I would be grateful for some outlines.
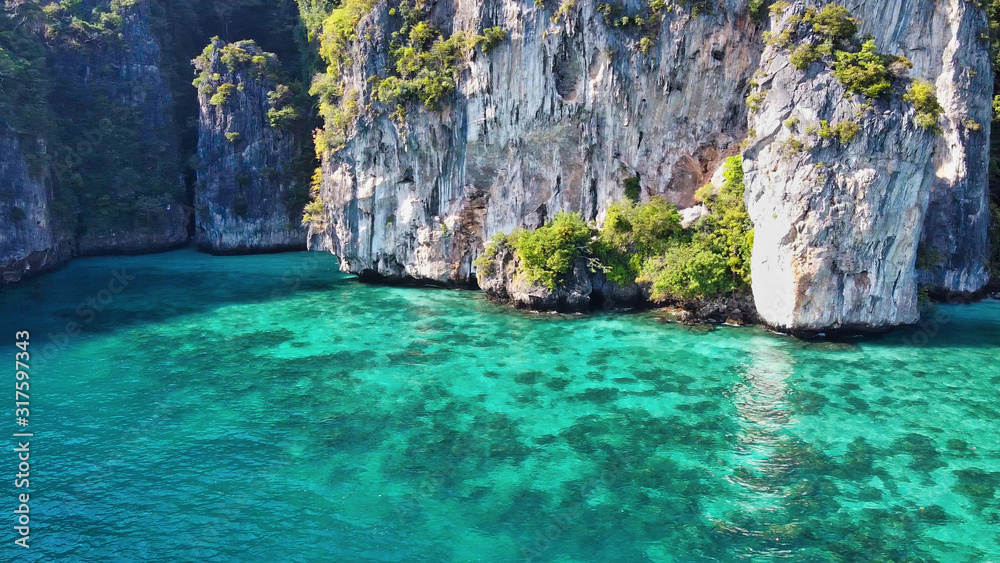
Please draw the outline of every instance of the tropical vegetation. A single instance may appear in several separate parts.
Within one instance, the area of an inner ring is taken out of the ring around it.
[[[481,274],[492,276],[501,250],[506,247],[515,253],[519,270],[515,274],[554,291],[565,282],[580,258],[586,258],[591,271],[604,273],[608,279],[622,286],[638,283],[649,287],[653,302],[663,302],[699,299],[745,291],[750,284],[750,258],[753,241],[753,228],[743,200],[744,185],[741,157],[727,158],[724,169],[724,182],[718,188],[708,185],[698,195],[711,212],[688,228],[683,228],[677,208],[658,195],[641,204],[628,199],[611,204],[601,228],[588,224],[580,214],[560,212],[550,222],[535,230],[518,229],[508,235],[500,234],[493,238],[476,264]]]

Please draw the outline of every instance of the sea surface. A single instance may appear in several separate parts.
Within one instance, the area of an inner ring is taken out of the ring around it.
[[[282,561],[573,562],[698,561],[1000,561],[1000,302],[938,306],[924,326],[864,340],[804,342],[755,328],[697,328],[665,323],[656,313],[565,316],[520,313],[491,303],[475,292],[370,286],[338,271],[335,258],[317,253],[218,258],[187,250],[148,256],[81,259],[52,274],[0,291],[0,349],[5,359],[1,410],[5,432],[34,432],[30,445],[30,489],[15,489],[14,437],[5,438],[1,460],[2,561]],[[30,419],[25,429],[14,424],[15,331],[30,331]],[[13,546],[15,494],[30,491],[30,549]]]

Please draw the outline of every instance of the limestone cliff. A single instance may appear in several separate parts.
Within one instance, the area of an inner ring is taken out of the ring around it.
[[[213,252],[249,252],[308,247],[340,255],[342,268],[369,278],[475,287],[475,260],[493,234],[539,226],[563,210],[600,224],[610,204],[627,196],[646,201],[661,194],[680,207],[689,226],[703,212],[692,199],[725,157],[744,153],[748,205],[756,228],[753,286],[764,321],[791,330],[885,327],[915,321],[917,293],[974,295],[987,283],[988,227],[987,180],[993,74],[986,40],[988,28],[982,3],[963,0],[842,0],[877,52],[899,57],[890,95],[858,96],[834,73],[834,48],[805,63],[764,35],[817,2],[748,2],[744,0],[677,0],[612,3],[565,0],[456,0],[445,2],[353,1],[308,4],[303,20],[329,66],[312,84],[324,124],[314,201],[307,207],[308,233],[300,226],[311,156],[305,137],[286,123],[297,118],[275,70],[278,61],[251,42],[213,44],[200,64],[196,240]],[[46,135],[13,120],[0,136],[4,197],[0,213],[12,226],[0,248],[7,273],[47,267],[72,249],[79,254],[150,251],[187,241],[187,219],[172,95],[164,72],[163,35],[150,13],[165,6],[156,0],[85,0],[79,3],[13,3],[18,33],[34,33],[52,86],[45,98],[56,119]],[[494,290],[537,308],[564,308],[576,299],[500,284]],[[911,77],[922,80],[924,96],[934,98],[933,117],[904,99]],[[580,274],[580,283],[601,300],[601,282]],[[24,99],[0,99],[0,110],[24,106]],[[44,170],[31,172],[28,163],[41,154]],[[50,227],[65,223],[72,245]],[[766,18],[768,4],[780,6],[775,20]],[[323,27],[319,12],[339,10]]]
[[[764,54],[759,87],[760,107],[751,113],[750,126],[755,135],[744,154],[748,208],[755,226],[752,272],[755,301],[765,322],[783,329],[873,328],[914,322],[919,318],[915,264],[933,176],[934,133],[914,123],[915,111],[896,93],[872,100],[850,94],[822,60],[801,71],[791,63],[788,48],[769,47]],[[801,17],[801,9],[789,9],[778,21]]]
[[[428,19],[446,35],[500,25],[507,37],[488,53],[476,50],[457,84],[457,95],[439,110],[410,105],[404,125],[391,119],[388,111],[362,112],[343,149],[324,157],[321,199],[326,214],[311,230],[311,247],[337,253],[345,270],[399,279],[414,278],[461,285],[475,285],[472,262],[490,236],[519,226],[536,227],[559,211],[578,211],[588,219],[597,219],[607,204],[623,197],[625,179],[639,177],[643,198],[662,193],[678,204],[686,205],[721,159],[736,152],[745,132],[744,89],[758,61],[757,28],[746,13],[744,0],[729,0],[714,14],[693,15],[691,9],[677,6],[666,12],[644,54],[642,31],[611,25],[593,2],[578,2],[554,22],[555,5],[539,6],[516,0],[463,0],[432,10]],[[361,21],[343,90],[356,93],[365,107],[371,96],[370,76],[386,74],[390,36],[400,23],[393,5],[382,2]]]
[[[188,238],[183,182],[180,171],[171,92],[164,73],[160,40],[153,28],[150,0],[127,3],[101,1],[88,3],[94,15],[89,16],[104,27],[86,26],[63,28],[65,21],[77,15],[73,12],[51,14],[48,33],[56,38],[47,42],[53,83],[50,104],[60,126],[54,135],[60,143],[53,155],[54,179],[74,194],[77,255],[149,252],[184,244]],[[99,11],[110,17],[99,20]]]
[[[988,230],[990,217],[988,193],[989,144],[992,113],[993,70],[987,41],[989,27],[983,3],[964,0],[844,0],[843,4],[860,20],[861,34],[873,35],[880,51],[906,56],[914,64],[910,75],[933,82],[943,111],[938,122],[942,133],[933,139],[934,151],[929,166],[932,180],[925,224],[920,234],[923,255],[917,281],[938,291],[954,293],[975,293],[989,281],[986,265],[989,254]]]
[[[200,112],[198,148],[199,165],[196,193],[196,242],[208,251],[224,253],[305,249],[306,231],[301,222],[304,196],[308,189],[295,165],[297,157],[305,149],[297,143],[295,136],[280,123],[281,109],[294,110],[281,106],[291,94],[286,87],[277,83],[274,77],[278,66],[277,57],[264,52],[250,40],[230,45],[216,39],[195,62],[200,74],[198,81]]]
[[[360,108],[341,145],[323,155],[322,216],[310,229],[310,248],[337,253],[345,270],[367,275],[471,286],[474,276],[472,261],[491,235],[521,226],[535,228],[558,211],[574,211],[599,222],[608,203],[623,197],[625,179],[639,177],[642,200],[661,193],[684,208],[722,157],[737,153],[749,130],[758,129],[748,145],[748,174],[757,175],[751,195],[761,252],[755,264],[784,262],[785,278],[771,290],[786,306],[757,303],[764,320],[787,328],[878,327],[913,322],[918,282],[944,292],[976,292],[986,283],[987,227],[986,183],[992,75],[986,44],[978,39],[987,30],[982,6],[962,0],[846,1],[860,23],[860,35],[871,34],[879,51],[909,57],[912,76],[932,81],[942,108],[937,136],[913,125],[912,109],[900,102],[880,106],[861,122],[857,139],[846,148],[824,140],[809,158],[779,154],[780,126],[795,105],[812,121],[843,119],[855,110],[831,76],[818,70],[792,76],[775,52],[764,52],[767,21],[751,18],[744,1],[721,1],[708,11],[698,2],[677,2],[657,17],[654,32],[617,24],[606,12],[633,13],[645,5],[610,8],[595,3],[565,2],[560,6],[503,0],[461,0],[429,10],[425,18],[446,36],[501,26],[507,37],[488,53],[476,49],[458,75],[455,94],[437,108],[408,103],[402,120],[372,97],[373,77],[392,75],[391,34],[401,25],[394,2],[379,2],[358,21],[341,84]],[[745,99],[761,60],[757,81],[789,92],[768,102],[748,125]],[[790,224],[807,218],[799,248],[786,255]],[[813,295],[801,295],[811,280],[816,285]]]
[[[756,228],[753,262],[754,296],[762,318],[771,325],[791,330],[870,329],[916,322],[918,283],[949,292],[976,292],[986,283],[985,262],[987,243],[986,144],[989,124],[983,97],[974,90],[978,81],[969,79],[981,71],[992,84],[990,66],[980,49],[951,43],[955,37],[918,39],[917,29],[976,27],[966,21],[979,19],[964,3],[911,5],[904,24],[888,21],[893,26],[904,25],[902,35],[869,23],[868,30],[879,31],[887,48],[898,47],[898,55],[913,56],[909,75],[926,81],[926,88],[940,100],[942,112],[924,127],[917,124],[915,108],[902,99],[909,81],[896,80],[892,91],[873,100],[848,92],[823,59],[798,69],[789,58],[796,46],[767,48],[759,76],[759,110],[751,112],[750,129],[756,133],[744,154],[748,206]],[[779,30],[802,14],[802,4],[792,7],[774,21]],[[957,65],[971,70],[964,79],[951,74]],[[969,124],[974,118],[987,125],[977,128]]]
[[[4,69],[5,86],[0,94],[0,170],[0,188],[5,231],[0,237],[0,264],[8,281],[58,264],[73,255],[145,252],[176,246],[187,241],[184,187],[179,171],[171,95],[161,68],[160,44],[153,27],[150,1],[124,3],[91,0],[81,3],[49,4],[43,9],[36,3],[8,3],[0,14],[0,61]]]
[[[0,274],[4,282],[15,282],[28,275],[36,274],[55,267],[69,258],[71,247],[68,240],[56,234],[51,211],[51,190],[43,173],[32,173],[15,134],[7,129],[0,129],[0,206],[0,224],[5,226],[0,232]]]

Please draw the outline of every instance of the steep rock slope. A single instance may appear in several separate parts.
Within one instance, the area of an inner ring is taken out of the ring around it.
[[[756,133],[744,154],[747,205],[755,226],[752,273],[755,302],[762,318],[772,326],[791,330],[868,329],[915,322],[919,319],[915,265],[934,172],[930,164],[935,147],[934,133],[915,123],[916,110],[902,99],[902,92],[894,92],[872,99],[850,94],[824,61],[814,62],[804,69],[796,68],[789,55],[796,46],[767,48],[759,77],[759,107],[751,112],[750,127]],[[786,28],[790,20],[802,17],[801,5],[779,17],[778,29]]]
[[[0,206],[0,224],[5,226],[0,232],[0,275],[5,282],[15,282],[25,276],[42,272],[68,260],[71,250],[69,241],[57,236],[51,213],[51,190],[44,178],[32,173],[15,134],[7,129],[0,129]]]
[[[520,226],[536,227],[559,211],[576,211],[591,219],[599,217],[608,203],[623,197],[625,179],[639,177],[643,197],[659,193],[684,206],[722,157],[735,153],[745,133],[744,86],[757,63],[756,30],[741,0],[723,1],[717,13],[694,16],[688,6],[663,11],[652,32],[615,26],[591,3],[580,2],[553,21],[554,5],[544,8],[514,0],[460,1],[431,9],[425,17],[447,37],[463,29],[473,34],[494,25],[504,29],[507,37],[487,53],[477,48],[457,84],[457,94],[436,110],[409,102],[404,124],[389,117],[392,108],[376,103],[371,111],[362,110],[342,149],[324,154],[321,198],[324,213],[312,228],[310,246],[338,254],[346,271],[398,279],[412,278],[461,285],[474,285],[473,261],[488,236]],[[380,3],[363,19],[349,48],[352,64],[344,70],[343,92],[354,95],[363,109],[371,99],[371,76],[388,74],[390,34],[402,24],[395,4]]]
[[[873,35],[880,51],[907,56],[913,63],[912,75],[934,82],[943,111],[939,123],[941,134],[934,140],[933,173],[928,211],[921,237],[922,255],[919,282],[939,291],[951,293],[971,293],[979,291],[988,282],[987,263],[989,252],[988,230],[990,217],[988,194],[989,144],[992,117],[991,97],[993,74],[987,38],[990,32],[983,3],[964,0],[883,0],[876,2],[861,0],[844,0],[843,4],[860,20],[861,33]]]
[[[467,65],[459,66],[455,94],[434,108],[410,100],[390,117],[391,105],[371,96],[383,76],[393,76],[396,58],[390,45],[404,18],[394,2],[366,6],[340,58],[340,97],[358,108],[344,127],[344,113],[327,119],[327,130],[338,127],[344,139],[324,154],[322,187],[309,245],[342,257],[342,268],[363,275],[472,285],[474,259],[485,239],[518,226],[536,228],[558,211],[579,211],[586,219],[599,221],[608,204],[623,197],[626,178],[640,178],[640,198],[662,193],[682,207],[722,157],[738,152],[746,133],[748,82],[763,59],[758,79],[791,89],[792,99],[816,120],[841,119],[857,109],[837,98],[838,86],[827,72],[803,80],[780,74],[744,2],[718,2],[716,10],[699,10],[700,2],[672,2],[649,33],[649,9],[567,2],[558,7],[497,0],[435,5],[421,17],[443,31],[442,38],[500,25],[507,38],[490,52],[469,51]],[[986,283],[988,205],[986,191],[991,81],[983,8],[964,0],[851,1],[845,3],[860,22],[860,35],[872,34],[878,50],[907,57],[913,63],[910,75],[931,81],[942,109],[935,136],[914,125],[911,107],[899,101],[860,121],[861,130],[851,149],[825,142],[816,152],[822,159],[790,165],[765,145],[780,141],[773,119],[788,108],[768,107],[753,140],[748,172],[758,173],[756,216],[772,255],[766,252],[756,262],[790,264],[804,255],[840,253],[835,265],[868,278],[845,282],[847,273],[835,271],[834,280],[816,282],[816,299],[807,304],[800,295],[808,279],[825,280],[825,267],[797,271],[787,282],[770,289],[788,306],[758,303],[763,318],[780,326],[799,328],[882,327],[915,321],[917,283],[938,292],[972,294]],[[842,202],[823,214],[815,210],[813,239],[802,238],[798,257],[786,253],[779,223],[800,220],[774,211],[787,203],[782,198],[808,202],[815,188]],[[826,161],[827,176],[818,189],[811,170],[804,169]],[[765,166],[778,167],[775,185],[761,185]],[[643,24],[619,24],[618,15],[643,14]],[[844,217],[870,222],[855,229]]]
[[[51,256],[151,252],[186,243],[191,216],[185,184],[194,182],[193,157],[197,140],[197,93],[190,83],[190,62],[214,31],[239,37],[254,36],[294,61],[301,55],[296,38],[297,9],[294,0],[275,2],[199,2],[195,0],[84,0],[69,2],[8,2],[0,11],[0,126],[4,126],[3,145],[12,147],[0,157],[5,170],[0,192],[11,225],[0,244],[0,253],[19,269],[52,263]],[[312,173],[312,150],[304,146],[293,161],[307,160],[305,168]],[[46,220],[36,220],[29,202],[45,202]],[[22,232],[29,228],[22,215],[32,215],[31,233]],[[301,210],[306,198],[304,193],[294,205]],[[23,160],[28,164],[29,176],[22,176]]]
[[[60,143],[52,159],[55,178],[73,194],[76,226],[76,252],[82,255],[145,252],[183,244],[188,238],[183,182],[179,170],[176,134],[173,127],[171,93],[161,68],[161,47],[152,25],[150,1],[144,0],[132,3],[92,2],[60,8],[50,13],[45,34],[54,84],[49,102],[60,124],[55,134]],[[90,25],[78,24],[76,19],[85,15],[95,21]]]
[[[915,91],[911,82],[897,79],[892,90],[872,99],[845,91],[845,84],[833,75],[833,57],[795,69],[794,59],[815,38],[785,47],[771,46],[764,52],[757,111],[750,112],[750,129],[756,133],[746,153],[747,201],[756,229],[753,263],[753,291],[762,318],[771,325],[791,330],[867,329],[911,323],[918,320],[917,294],[920,284],[943,293],[974,293],[986,285],[988,205],[987,181],[989,114],[982,82],[992,83],[992,71],[983,45],[967,40],[986,23],[968,2],[893,3],[882,19],[886,26],[861,23],[861,32],[870,30],[894,54],[904,55],[910,60],[897,62],[896,72],[913,62],[908,74],[919,79],[926,98],[937,98],[922,127],[914,107],[900,98]],[[803,16],[803,3],[796,3],[774,21],[776,34],[788,29],[788,22]]]
[[[0,78],[4,84],[0,91],[0,227],[0,275],[5,282],[17,281],[24,276],[43,271],[64,260],[71,246],[55,241],[51,209],[52,195],[47,156],[51,149],[47,137],[53,121],[45,96],[49,88],[44,47],[35,36],[40,13],[17,13],[8,9],[0,12]]]
[[[230,45],[216,39],[197,60],[200,113],[198,152],[200,162],[196,192],[196,240],[200,247],[222,253],[305,249],[306,230],[300,222],[308,188],[295,167],[296,156],[303,150],[292,133],[283,129],[279,123],[281,106],[291,95],[286,87],[277,83],[274,76],[279,62],[274,55],[263,51],[250,40]]]

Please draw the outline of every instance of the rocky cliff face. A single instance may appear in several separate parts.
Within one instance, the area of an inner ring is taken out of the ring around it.
[[[750,128],[756,133],[744,154],[747,205],[755,226],[752,272],[755,302],[763,319],[772,326],[792,330],[867,329],[918,321],[915,262],[935,171],[930,165],[935,146],[934,133],[914,123],[915,109],[903,101],[899,93],[873,100],[850,94],[822,60],[802,71],[791,64],[791,47],[766,49],[759,77],[760,107],[751,113]],[[776,20],[779,26],[802,14],[801,5]]]
[[[9,2],[0,11],[0,61],[5,81],[0,96],[0,114],[3,176],[1,212],[10,226],[0,246],[8,279],[19,277],[16,272],[53,263],[54,256],[150,252],[186,244],[192,216],[185,184],[189,154],[194,152],[193,118],[196,106],[189,76],[193,45],[203,46],[208,29],[221,28],[243,34],[252,34],[292,57],[299,55],[294,37],[295,2],[238,3],[223,10],[195,0],[83,0],[71,2]],[[227,174],[241,181],[245,173],[259,172],[267,180],[254,179],[247,188],[256,195],[291,192],[282,178],[287,167],[306,168],[305,180],[296,175],[301,194],[279,204],[289,210],[267,209],[276,226],[252,226],[237,215],[272,205],[271,195],[255,201],[230,201],[230,211],[208,212],[203,244],[217,250],[303,248],[305,232],[300,226],[300,211],[308,199],[308,178],[313,168],[312,151],[297,130],[292,148],[286,137],[265,134],[268,93],[271,88],[265,80],[249,92],[259,103],[252,111],[237,107],[238,116],[220,115],[226,132],[242,130],[244,143],[235,155],[219,156],[234,145],[221,133],[217,145],[202,151],[214,159],[205,170],[209,178]],[[247,171],[233,170],[231,158],[249,166]],[[220,192],[225,191],[224,181],[207,181]],[[60,235],[50,232],[53,223],[60,224]],[[24,173],[26,161],[32,173]]]
[[[924,257],[918,273],[918,282],[938,291],[950,293],[971,293],[979,291],[987,282],[989,208],[988,191],[989,144],[992,115],[991,98],[993,75],[988,46],[988,23],[982,3],[959,0],[885,0],[881,1],[847,0],[842,3],[860,19],[861,34],[871,34],[882,52],[904,55],[914,63],[911,75],[933,82],[944,111],[939,121],[942,133],[932,140],[934,151],[930,165],[931,173],[930,198],[924,227],[919,235]]]
[[[874,327],[913,322],[918,282],[945,292],[975,292],[984,285],[988,214],[986,183],[992,75],[986,44],[977,39],[986,29],[983,9],[963,0],[846,1],[881,51],[907,56],[913,63],[911,75],[932,81],[943,109],[938,136],[914,126],[912,111],[902,103],[881,107],[860,122],[861,130],[848,148],[824,141],[809,158],[783,155],[781,124],[796,106],[812,121],[844,119],[858,108],[836,97],[844,93],[827,72],[795,77],[769,52],[743,1],[719,2],[717,11],[693,15],[690,3],[680,3],[665,14],[650,43],[625,27],[610,25],[593,3],[564,3],[557,21],[554,6],[538,7],[525,2],[460,0],[430,11],[429,21],[446,32],[503,26],[508,38],[488,54],[476,52],[458,81],[456,97],[438,111],[410,105],[403,123],[388,118],[387,111],[362,111],[343,148],[324,156],[321,198],[325,213],[311,228],[310,246],[340,255],[343,269],[361,274],[471,286],[474,258],[491,234],[540,225],[556,211],[575,211],[599,221],[608,203],[623,197],[625,178],[640,178],[642,199],[660,193],[684,208],[722,157],[738,152],[748,130],[745,97],[760,60],[759,82],[771,81],[773,90],[789,87],[788,95],[768,101],[748,127],[758,130],[748,152],[760,256],[754,262],[781,270],[781,278],[758,305],[765,320],[788,328]],[[355,92],[364,107],[370,100],[370,77],[388,74],[390,33],[399,25],[383,2],[361,20],[345,74],[345,91]],[[793,241],[791,225],[802,220],[804,233]],[[816,285],[813,294],[802,294],[809,282]]]
[[[58,180],[77,193],[76,253],[83,255],[148,252],[177,246],[188,241],[187,218],[184,203],[184,187],[178,164],[177,138],[173,126],[172,96],[162,68],[160,43],[152,27],[150,2],[142,1],[126,5],[107,2],[90,2],[95,10],[102,10],[119,18],[105,30],[92,32],[83,39],[61,38],[50,45],[51,70],[57,81],[50,102],[61,124],[58,134],[63,145],[55,153],[53,167]]]
[[[123,3],[91,0],[78,4],[47,5],[43,12],[35,3],[9,3],[2,13],[6,67],[21,73],[5,87],[0,103],[6,124],[0,135],[0,190],[6,194],[0,206],[8,229],[0,246],[5,277],[9,281],[67,260],[70,255],[145,252],[175,246],[187,241],[183,183],[178,171],[176,138],[173,132],[171,95],[161,70],[160,46],[153,30],[149,2]],[[91,16],[94,22],[80,22],[80,14]],[[25,57],[12,66],[8,56]]]
[[[462,285],[475,284],[472,262],[489,236],[521,226],[536,227],[560,211],[576,211],[596,220],[609,202],[623,198],[625,179],[639,177],[643,196],[662,194],[684,206],[721,159],[736,152],[745,132],[744,88],[757,63],[756,30],[741,0],[726,1],[714,15],[693,16],[690,9],[678,7],[666,13],[647,54],[641,52],[642,31],[613,27],[594,3],[579,2],[556,23],[551,19],[556,6],[540,7],[516,0],[460,0],[432,11],[430,21],[446,33],[501,25],[508,37],[487,54],[478,50],[458,82],[455,100],[439,111],[410,106],[403,126],[383,112],[364,112],[343,149],[324,158],[321,197],[326,214],[311,232],[311,247],[337,253],[345,270],[397,279],[413,278]],[[383,2],[366,17],[351,51],[352,65],[346,76],[346,91],[356,91],[364,107],[370,94],[369,76],[386,72],[390,35],[397,23]]]
[[[198,147],[199,165],[196,198],[196,239],[199,246],[210,251],[224,253],[305,249],[306,230],[301,223],[304,192],[308,190],[295,170],[296,155],[302,150],[291,133],[271,124],[282,98],[291,94],[273,78],[279,62],[274,55],[264,52],[251,42],[228,45],[217,39],[196,62],[201,75],[199,86],[200,121]]]
[[[753,293],[762,318],[771,325],[791,330],[868,329],[917,322],[917,292],[919,283],[945,292],[975,292],[986,284],[988,202],[985,188],[989,115],[977,74],[992,84],[990,65],[984,50],[955,37],[968,37],[985,22],[965,3],[895,3],[875,25],[869,20],[867,27],[888,51],[912,57],[911,76],[926,80],[943,105],[936,132],[915,124],[915,109],[901,99],[903,86],[872,102],[848,93],[822,60],[801,71],[789,62],[790,48],[767,48],[759,77],[763,99],[759,111],[751,112],[750,127],[756,134],[744,155],[748,206],[756,228],[753,258]],[[800,3],[774,22],[780,28],[803,11]],[[837,127],[858,127],[850,139],[838,139]],[[834,130],[821,137],[821,120]]]
[[[0,225],[6,226],[0,232],[0,275],[5,282],[15,282],[28,275],[36,274],[56,266],[69,259],[71,248],[69,241],[57,235],[51,214],[51,191],[44,178],[37,173],[32,174],[16,135],[5,129],[0,129],[0,206]]]
[[[677,0],[654,12],[648,2],[605,3],[564,1],[472,0],[419,4],[361,1],[340,3],[353,27],[337,49],[323,51],[338,67],[336,80],[315,84],[327,130],[343,133],[322,149],[317,201],[308,209],[310,248],[339,254],[343,268],[369,278],[476,286],[474,260],[492,234],[541,225],[559,211],[573,211],[600,223],[609,204],[626,196],[626,185],[639,185],[639,200],[661,194],[683,208],[724,157],[745,151],[748,203],[756,226],[755,291],[763,319],[778,327],[807,330],[841,327],[874,328],[914,321],[918,286],[940,293],[974,294],[987,282],[987,181],[991,70],[982,5],[964,0],[843,0],[880,51],[909,58],[909,75],[928,81],[941,107],[934,133],[919,124],[912,104],[900,100],[907,82],[898,78],[894,96],[871,103],[848,96],[827,62],[794,69],[786,52],[765,45],[766,18],[753,17],[745,0]],[[75,251],[81,254],[146,251],[186,242],[186,216],[170,94],[150,13],[151,0],[128,3],[87,0],[80,4],[53,4],[44,26],[52,74],[59,83],[50,97],[60,127],[50,140],[52,176],[27,174],[23,133],[0,138],[9,155],[0,161],[11,188],[0,209],[15,225],[4,249],[9,271],[45,265],[67,252],[50,227],[54,206],[48,186],[66,187],[75,197]],[[305,235],[299,223],[304,185],[296,158],[307,143],[272,121],[282,119],[282,90],[269,68],[277,62],[253,44],[215,44],[202,65],[196,236],[202,247],[219,253],[299,248]],[[382,77],[399,75],[394,50],[409,34],[393,35],[416,14],[447,38],[501,28],[505,36],[489,48],[460,48],[453,89],[437,101],[404,100],[399,106],[373,95]],[[528,289],[497,286],[496,290],[548,306]],[[84,25],[70,24],[95,7],[110,14]],[[747,108],[757,83],[770,93]],[[802,13],[808,1],[789,4],[784,15]]]

